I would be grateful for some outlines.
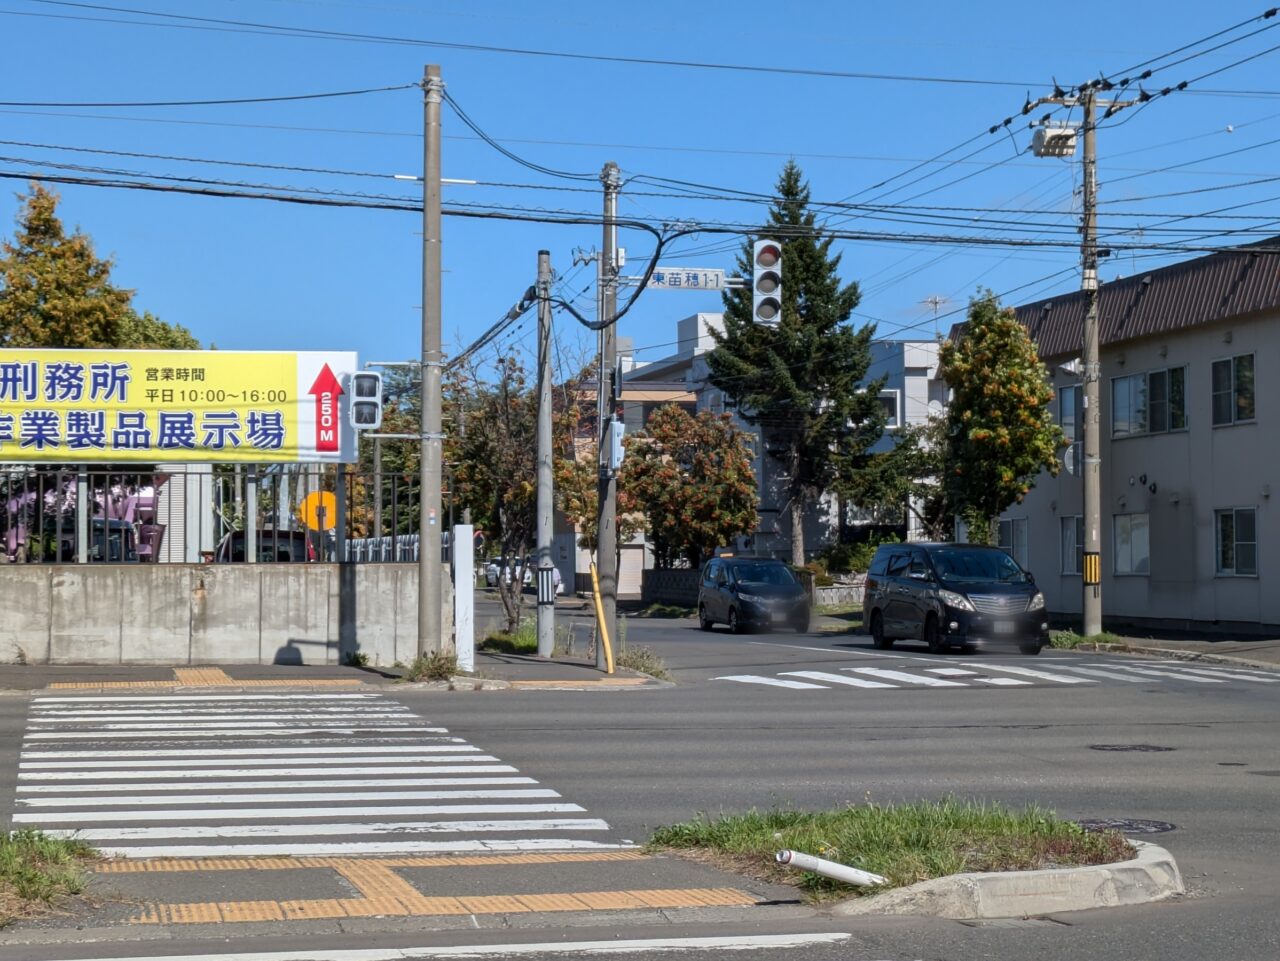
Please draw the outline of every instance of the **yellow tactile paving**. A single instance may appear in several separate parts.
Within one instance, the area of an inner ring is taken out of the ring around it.
[[[347,917],[347,913],[338,899],[312,899],[306,900],[282,901],[278,903],[286,920],[327,919]]]
[[[284,920],[285,916],[279,903],[274,901],[246,901],[242,902],[218,902],[217,906],[222,920],[228,922],[244,922]]]
[[[347,865],[377,865],[383,868],[431,868],[629,861],[649,860],[652,856],[638,850],[551,853],[438,856],[418,856],[383,858],[349,859],[330,857],[226,857],[104,861],[94,867],[95,872],[110,874],[181,872],[188,871],[267,870],[287,870],[325,868],[341,869]]]
[[[517,899],[528,912],[555,912],[588,910],[589,906],[573,894],[527,894],[518,896]]]
[[[235,683],[232,678],[219,668],[205,667],[197,667],[193,668],[174,668],[174,673],[179,683],[183,686],[225,686]]]
[[[51,682],[46,689],[109,689],[132,688],[170,688],[178,686],[175,681],[91,681],[87,682]]]
[[[537,894],[468,896],[461,897],[413,895],[402,897],[383,896],[346,899],[321,899],[282,901],[215,902],[179,904],[150,904],[130,922],[136,924],[178,924],[273,920],[306,920],[377,916],[438,916],[476,914],[518,914],[596,910],[633,910],[649,908],[682,908],[716,906],[748,906],[756,903],[756,898],[735,888],[632,890]]]

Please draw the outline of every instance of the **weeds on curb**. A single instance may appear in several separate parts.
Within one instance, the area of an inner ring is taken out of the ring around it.
[[[823,813],[787,809],[759,810],[712,819],[704,814],[688,822],[658,829],[649,841],[652,848],[682,851],[766,881],[795,884],[815,898],[866,894],[961,872],[1026,870],[1074,865],[1112,863],[1133,857],[1129,844],[1118,831],[1091,832],[1036,805],[1014,810],[995,804],[947,797],[939,801],[881,805],[870,802]],[[870,889],[851,887],[816,874],[791,872],[775,863],[775,852],[784,849],[800,851],[885,876],[888,885]]]
[[[71,839],[50,838],[35,830],[24,830],[0,835],[0,927],[49,906],[60,896],[79,894],[85,889],[87,876],[83,864],[96,858],[96,853],[87,843]]]
[[[408,665],[404,679],[410,682],[433,681],[448,680],[457,673],[458,667],[456,654],[439,651],[429,654],[419,655]]]
[[[1101,632],[1095,635],[1083,636],[1073,631],[1050,631],[1050,643],[1053,648],[1064,649],[1073,649],[1097,644],[1124,645],[1124,640],[1119,636],[1109,632]]]

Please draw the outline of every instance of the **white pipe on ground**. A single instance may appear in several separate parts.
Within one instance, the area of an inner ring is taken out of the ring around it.
[[[887,883],[887,879],[881,876],[797,851],[781,850],[775,854],[777,862],[795,869],[809,871],[850,884],[861,886],[879,885]]]

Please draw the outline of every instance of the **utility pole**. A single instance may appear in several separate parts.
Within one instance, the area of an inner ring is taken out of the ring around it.
[[[1082,337],[1083,419],[1083,483],[1082,631],[1087,637],[1102,631],[1101,552],[1102,537],[1101,492],[1100,346],[1098,261],[1101,255],[1097,242],[1097,160],[1096,149],[1097,107],[1105,106],[1104,120],[1125,108],[1150,100],[1149,94],[1129,101],[1099,101],[1097,91],[1112,89],[1109,81],[1097,80],[1080,85],[1073,94],[1056,87],[1053,96],[1027,102],[1021,110],[1024,115],[1043,104],[1082,108],[1083,172],[1081,264],[1085,309]],[[1071,127],[1050,125],[1046,114],[1031,146],[1037,156],[1069,157],[1074,151],[1076,133]]]
[[[538,348],[537,469],[536,579],[537,601],[537,650],[540,657],[551,657],[554,649],[555,601],[552,548],[552,413],[550,348],[552,313],[550,300],[552,273],[549,251],[541,249],[538,253],[537,276],[538,318]]]
[[[610,455],[616,392],[616,325],[617,230],[616,221],[617,197],[620,187],[620,172],[616,163],[610,161],[604,165],[600,178],[604,187],[603,236],[600,258],[600,303],[599,322],[603,325],[598,377],[599,407],[603,412],[599,425],[599,465],[597,535],[597,567],[601,591],[604,627],[611,639],[616,639],[616,610],[618,571],[618,550],[616,520],[617,480],[610,466]],[[596,643],[596,667],[606,671],[608,666],[603,643]]]
[[[1083,336],[1083,401],[1084,411],[1083,466],[1084,554],[1082,581],[1082,615],[1084,636],[1094,636],[1102,631],[1101,570],[1101,530],[1100,369],[1099,348],[1096,152],[1096,98],[1094,89],[1090,86],[1082,91],[1081,102],[1083,113],[1083,194],[1082,287],[1087,298]]]
[[[441,500],[442,472],[442,403],[441,194],[441,107],[443,86],[438,65],[426,65],[424,72],[423,244],[421,357],[422,371],[422,391],[420,469],[418,622],[418,655],[429,654],[443,649],[442,625]]]

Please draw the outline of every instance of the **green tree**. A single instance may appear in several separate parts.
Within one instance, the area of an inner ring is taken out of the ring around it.
[[[754,324],[750,289],[735,289],[724,293],[724,332],[711,331],[717,346],[708,356],[710,381],[734,403],[743,419],[761,428],[766,451],[781,467],[783,493],[790,518],[792,561],[797,565],[805,563],[804,520],[806,509],[832,488],[850,482],[866,460],[865,452],[883,433],[884,415],[878,400],[879,381],[859,387],[868,373],[873,325],[855,329],[848,322],[861,297],[857,283],[842,284],[837,272],[842,257],[830,253],[832,241],[817,224],[808,207],[811,192],[795,162],[786,163],[777,185],[777,195],[761,233],[782,242],[782,314],[777,327]],[[737,261],[740,274],[752,276],[750,238]]]
[[[133,292],[113,286],[110,277],[112,261],[96,257],[91,239],[78,230],[68,236],[57,214],[58,195],[33,183],[19,214],[14,239],[0,243],[0,347],[197,349],[200,345],[186,328],[167,324],[147,312],[139,315],[131,305]]]
[[[1067,442],[1048,409],[1053,393],[1036,347],[1011,310],[1002,308],[991,292],[973,300],[960,340],[943,344],[940,360],[942,375],[954,393],[948,413],[943,488],[969,529],[971,541],[991,543],[993,524],[1001,512],[1024,497],[1042,469],[1055,476],[1062,466],[1057,453]]]
[[[757,490],[748,441],[727,415],[716,416],[706,410],[693,417],[675,404],[664,406],[652,414],[644,430],[626,439],[626,454],[619,483],[644,521],[657,567],[670,567],[681,558],[695,568],[717,548],[755,529],[757,521]]]

